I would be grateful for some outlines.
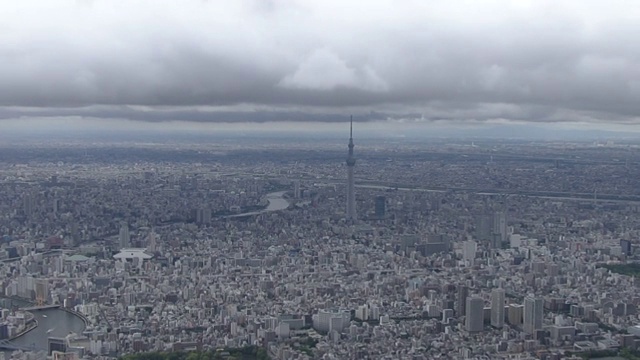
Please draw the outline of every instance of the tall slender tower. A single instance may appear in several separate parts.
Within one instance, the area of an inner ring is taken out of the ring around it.
[[[355,187],[354,180],[354,169],[356,161],[353,154],[354,145],[353,140],[353,124],[352,117],[351,115],[350,124],[350,135],[348,147],[348,156],[346,162],[347,167],[348,171],[347,178],[347,203],[346,216],[347,220],[355,221],[356,219]]]

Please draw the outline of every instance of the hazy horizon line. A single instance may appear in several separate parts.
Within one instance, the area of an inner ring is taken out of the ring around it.
[[[104,138],[108,137],[121,138],[180,137],[188,138],[207,137],[215,138],[224,137],[258,137],[282,138],[295,135],[306,138],[321,137],[340,139],[348,137],[349,122],[298,122],[294,121],[211,123],[176,121],[154,122],[150,123],[123,119],[90,119],[77,117],[73,118],[64,118],[39,118],[8,120],[0,121],[0,138],[42,139],[47,137],[61,139],[72,139],[76,137]],[[619,139],[640,139],[640,127],[631,125],[606,126],[590,123],[543,123],[503,121],[490,122],[450,121],[433,122],[397,121],[374,121],[354,123],[354,138],[359,139],[442,138],[517,139],[550,139],[555,140],[592,139],[596,140],[608,137]]]

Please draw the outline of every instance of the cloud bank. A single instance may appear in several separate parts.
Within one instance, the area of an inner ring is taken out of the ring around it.
[[[126,1],[90,0],[21,0],[1,5],[0,23],[0,118],[79,116],[155,121],[337,121],[354,112],[360,120],[410,119],[420,121],[480,121],[497,120],[555,122],[637,123],[640,103],[640,48],[632,44],[640,29],[640,8],[630,1],[454,1],[393,1],[209,0],[134,0]]]

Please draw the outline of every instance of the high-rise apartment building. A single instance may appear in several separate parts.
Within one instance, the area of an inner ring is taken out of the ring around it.
[[[491,325],[496,328],[501,328],[504,326],[505,310],[505,290],[501,288],[497,288],[492,290],[491,295]]]
[[[385,218],[386,214],[386,198],[383,196],[377,196],[375,199],[375,217],[379,219]]]
[[[523,320],[524,306],[520,304],[511,304],[509,305],[508,316],[508,323],[514,326],[518,326],[522,325]]]
[[[528,334],[533,334],[537,330],[541,330],[543,321],[543,299],[532,296],[527,296],[524,300],[523,327],[524,332]]]
[[[474,263],[477,251],[477,243],[472,240],[468,240],[463,243],[463,260],[472,266]]]
[[[121,226],[119,233],[119,249],[131,247],[130,246],[130,235],[129,231],[128,224],[124,223]]]
[[[456,316],[464,316],[466,313],[466,303],[468,295],[468,287],[467,287],[463,285],[458,285],[457,289],[456,304]]]
[[[32,216],[36,209],[36,200],[34,195],[30,193],[26,193],[23,197],[23,209],[24,215],[28,218]]]
[[[502,243],[508,241],[508,236],[507,217],[505,212],[499,211],[491,215],[485,214],[479,215],[476,219],[475,228],[476,226],[475,236],[478,241],[487,242],[491,248],[502,248]]]
[[[301,197],[301,186],[300,181],[297,180],[293,182],[294,188],[294,198],[296,199],[300,199]]]
[[[477,297],[471,297],[467,299],[466,306],[465,327],[468,332],[479,332],[483,331],[484,325],[484,299]]]
[[[508,240],[507,225],[507,221],[505,212],[500,212],[500,211],[493,214],[492,238],[491,247],[495,249],[502,247],[502,243]]]

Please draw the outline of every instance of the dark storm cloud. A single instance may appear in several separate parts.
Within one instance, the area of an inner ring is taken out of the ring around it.
[[[636,122],[640,95],[640,50],[628,43],[640,29],[637,9],[626,2],[574,1],[561,2],[543,1],[463,1],[451,2],[409,1],[400,3],[380,0],[367,2],[321,1],[131,1],[119,3],[104,0],[44,2],[29,0],[3,5],[0,21],[0,119],[27,116],[80,116],[155,121],[272,121],[297,120],[330,121],[355,111],[361,120],[408,119],[415,121],[454,120],[479,120]]]

